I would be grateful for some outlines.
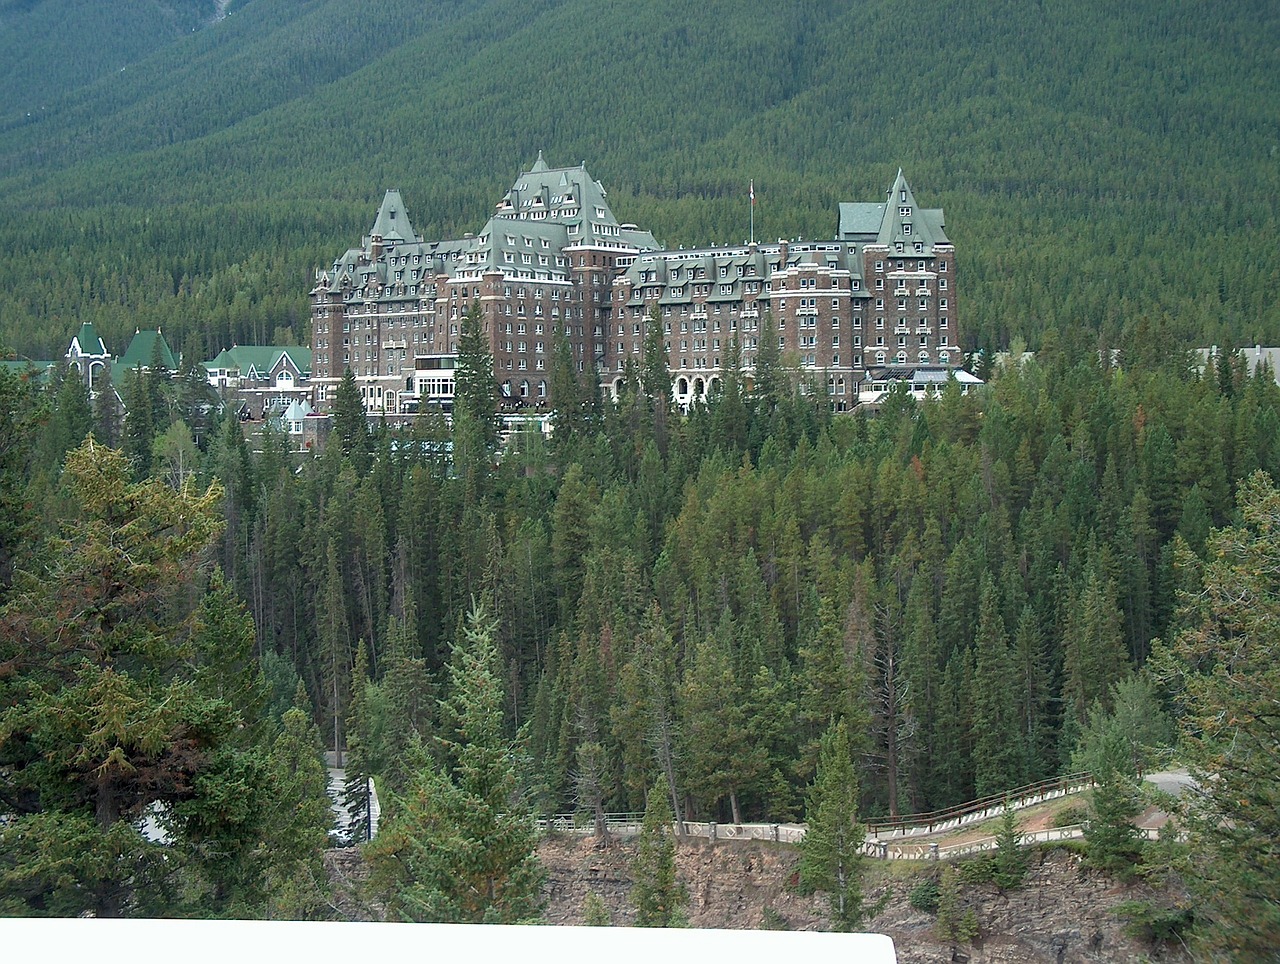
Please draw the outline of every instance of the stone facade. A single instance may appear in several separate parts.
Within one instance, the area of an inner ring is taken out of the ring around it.
[[[957,327],[954,248],[945,233],[941,209],[920,209],[901,171],[883,202],[840,204],[836,236],[830,241],[792,241],[699,249],[664,250],[648,231],[615,220],[604,187],[582,167],[550,169],[540,155],[529,171],[522,173],[479,234],[452,241],[427,241],[413,232],[399,190],[387,191],[370,234],[318,274],[311,294],[314,404],[324,412],[346,368],[352,369],[369,412],[398,413],[451,404],[453,363],[461,321],[473,302],[481,306],[498,386],[514,405],[547,406],[553,335],[563,325],[580,372],[594,370],[612,395],[620,391],[628,358],[639,362],[652,311],[660,322],[677,404],[686,407],[716,392],[734,339],[749,386],[765,312],[771,312],[784,361],[803,372],[814,390],[826,390],[836,411],[851,408],[870,370],[887,366],[955,366],[961,362]]]

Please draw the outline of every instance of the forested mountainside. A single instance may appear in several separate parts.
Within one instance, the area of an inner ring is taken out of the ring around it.
[[[89,0],[3,0],[0,4],[0,82],[5,93],[5,120],[11,117],[34,118],[59,104],[68,94],[89,85],[109,73],[126,71],[129,67],[192,32],[216,22],[234,6],[227,0],[135,0],[122,4],[100,3]]]
[[[1111,344],[1144,316],[1179,344],[1249,344],[1280,339],[1280,313],[1269,287],[1277,272],[1277,73],[1270,68],[1280,29],[1273,4],[1161,4],[916,2],[649,4],[605,7],[587,2],[332,0],[286,3],[246,0],[227,17],[89,83],[51,82],[37,113],[14,98],[0,115],[0,342],[34,358],[58,356],[82,320],[93,320],[113,348],[138,326],[161,326],[175,344],[205,358],[226,345],[306,337],[306,294],[313,271],[367,230],[383,189],[399,186],[420,230],[434,237],[478,229],[514,173],[542,151],[555,163],[583,162],[608,187],[615,212],[671,243],[741,242],[747,231],[746,181],[755,180],[757,235],[817,238],[833,234],[837,201],[877,198],[902,166],[925,204],[945,208],[963,279],[962,330],[966,347],[1005,345],[1014,334],[1037,346],[1044,329],[1081,326]],[[50,42],[36,15],[74,4],[5,7],[29,50]],[[63,49],[88,48],[104,31],[93,16],[65,16]],[[170,5],[176,23],[204,7]]]
[[[1097,826],[1124,829],[1138,806],[1131,778],[1173,747],[1210,790],[1204,809],[1183,817],[1193,837],[1146,850],[1125,831],[1089,844],[1090,861],[1110,873],[1185,874],[1197,902],[1171,918],[1241,946],[1275,946],[1275,854],[1241,842],[1275,839],[1276,578],[1280,497],[1280,388],[1229,356],[1202,373],[1154,328],[1137,325],[1114,366],[1090,344],[1047,333],[1037,358],[996,370],[988,387],[964,396],[956,383],[927,405],[895,392],[875,418],[834,415],[774,353],[762,351],[753,395],[732,372],[711,407],[672,412],[670,376],[653,346],[616,407],[577,380],[565,337],[556,338],[551,439],[532,429],[498,447],[491,368],[473,311],[463,338],[453,425],[425,416],[403,432],[367,428],[354,378],[342,383],[326,450],[299,463],[269,431],[254,455],[236,419],[205,429],[213,441],[202,454],[187,425],[206,412],[187,379],[132,377],[121,454],[114,452],[108,410],[93,411],[75,378],[45,388],[0,371],[0,802],[19,818],[1,832],[0,910],[20,912],[323,914],[305,819],[280,803],[306,792],[289,774],[309,745],[343,746],[357,814],[371,774],[383,795],[382,831],[366,851],[380,905],[410,918],[516,921],[537,913],[529,813],[636,811],[726,822],[812,820],[825,759],[844,762],[839,803],[862,817],[935,809],[1083,767],[1099,775]],[[174,808],[180,846],[163,866],[128,822],[154,801]],[[459,840],[518,879],[506,897],[477,904]],[[137,873],[94,861],[114,847],[128,854]]]

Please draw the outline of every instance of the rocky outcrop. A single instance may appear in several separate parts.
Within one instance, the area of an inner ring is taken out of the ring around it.
[[[993,884],[965,885],[961,910],[974,909],[982,932],[973,944],[953,945],[935,939],[933,914],[913,909],[907,897],[929,868],[904,874],[905,866],[869,862],[865,886],[870,901],[887,901],[868,929],[893,936],[901,964],[968,961],[972,964],[1102,962],[1191,961],[1182,949],[1157,947],[1128,935],[1113,908],[1127,900],[1157,899],[1161,896],[1140,885],[1121,885],[1083,866],[1077,854],[1058,850],[1036,851],[1024,886],[1002,894]],[[760,843],[682,843],[677,852],[678,872],[689,893],[688,915],[692,926],[710,928],[782,928],[798,930],[826,929],[823,898],[798,894],[794,889],[797,854],[794,848]],[[597,893],[619,926],[635,918],[629,903],[631,842],[616,842],[604,847],[593,840],[567,837],[545,840],[539,852],[547,872],[548,922],[556,924],[581,924],[588,894]]]

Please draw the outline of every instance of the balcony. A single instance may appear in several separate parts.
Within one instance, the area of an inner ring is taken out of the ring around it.
[[[926,325],[916,326],[915,333],[921,335],[931,335],[933,332],[933,327]]]
[[[917,296],[924,297],[932,297],[932,290],[926,286],[921,286],[916,288],[915,293]]]
[[[895,334],[909,334],[909,327],[905,324],[898,324],[894,330]]]
[[[909,288],[902,286],[895,288],[893,294],[896,296],[907,296],[909,293]]]
[[[759,310],[754,308],[744,308],[741,312],[741,317],[745,319],[754,319],[759,318],[760,314]]]

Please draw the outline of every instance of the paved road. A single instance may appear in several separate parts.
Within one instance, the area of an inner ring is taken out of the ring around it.
[[[1172,769],[1174,770],[1160,771],[1146,774],[1144,778],[1146,782],[1154,784],[1158,789],[1179,797],[1186,789],[1196,785],[1186,769]]]

